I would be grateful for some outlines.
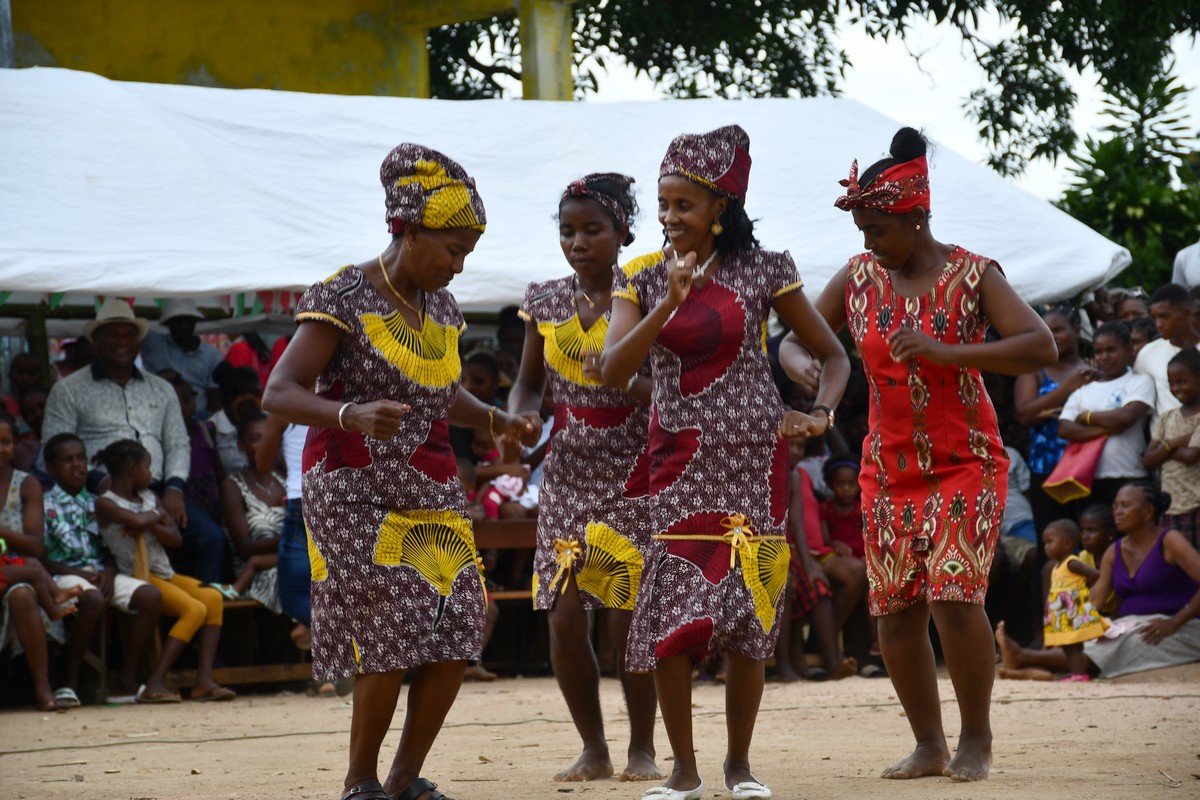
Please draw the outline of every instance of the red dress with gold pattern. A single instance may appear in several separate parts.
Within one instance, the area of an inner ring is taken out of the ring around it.
[[[693,285],[686,300],[663,327],[649,353],[654,385],[649,431],[648,492],[651,528],[660,546],[647,563],[628,640],[627,663],[632,671],[653,670],[658,660],[683,655],[704,659],[715,647],[760,660],[774,651],[791,553],[785,538],[789,495],[787,442],[776,434],[784,409],[773,382],[765,346],[765,324],[775,298],[803,286],[790,255],[758,249],[724,254],[717,270],[703,285]],[[645,315],[668,294],[667,264],[662,252],[632,260],[618,274],[614,295],[638,306]]]
[[[878,616],[901,611],[919,602],[948,601],[982,604],[1006,500],[1008,459],[998,432],[997,417],[978,370],[954,365],[937,365],[915,357],[899,364],[892,359],[887,337],[900,327],[917,330],[947,344],[983,342],[988,324],[980,306],[980,288],[985,270],[999,267],[992,261],[955,246],[935,286],[925,296],[908,298],[895,292],[888,272],[879,266],[870,252],[853,257],[847,267],[846,309],[849,328],[863,361],[870,392],[869,435],[863,446],[863,468],[860,475],[871,612]]]

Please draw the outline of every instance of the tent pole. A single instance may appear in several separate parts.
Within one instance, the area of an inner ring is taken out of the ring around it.
[[[29,352],[35,355],[43,368],[43,378],[44,388],[49,391],[51,384],[51,368],[50,364],[47,328],[47,315],[48,307],[47,303],[43,302],[33,307],[32,311],[26,323],[26,336]]]
[[[0,0],[0,68],[10,69],[15,68],[15,45],[12,25],[11,0]]]

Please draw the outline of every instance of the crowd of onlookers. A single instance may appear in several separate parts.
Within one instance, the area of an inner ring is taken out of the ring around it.
[[[157,331],[119,300],[105,302],[81,339],[64,342],[48,393],[41,363],[23,352],[9,360],[6,411],[0,411],[0,590],[3,594],[0,643],[9,654],[24,650],[39,708],[56,709],[76,706],[83,658],[109,608],[130,615],[110,702],[179,702],[167,673],[190,647],[198,668],[193,700],[231,700],[235,693],[212,679],[225,601],[244,597],[295,621],[293,640],[305,648],[308,636],[307,562],[300,505],[300,459],[306,429],[266,417],[258,406],[262,388],[286,344],[246,333],[223,352],[195,332],[201,313],[188,301],[168,301]],[[1009,456],[1009,497],[992,566],[987,608],[991,621],[1021,646],[1039,648],[1052,617],[1048,595],[1052,570],[1077,552],[1091,583],[1107,549],[1123,534],[1111,511],[1121,487],[1148,479],[1169,498],[1161,523],[1200,544],[1200,294],[1171,283],[1154,290],[1100,289],[1075,306],[1061,303],[1041,310],[1060,352],[1055,367],[1017,378],[985,376]],[[867,378],[857,366],[830,432],[791,447],[793,579],[774,669],[779,680],[885,675],[867,602],[858,472],[867,426]],[[489,437],[451,427],[451,440],[474,521],[536,519],[540,468],[555,426],[553,398],[546,396],[543,442],[523,454],[506,458]],[[487,403],[502,406],[518,374],[526,325],[511,307],[501,311],[496,334],[464,340],[462,386]],[[532,552],[512,550],[482,555],[490,586],[512,589],[529,587]],[[173,620],[150,674],[138,674],[161,617]],[[813,401],[778,371],[777,384],[787,406],[805,411]],[[60,643],[61,658],[50,664],[48,642]],[[1104,602],[1098,614],[1120,614],[1119,606]],[[313,684],[312,693],[332,694],[333,686]],[[721,675],[719,659],[704,672]],[[480,665],[470,675],[492,678]]]

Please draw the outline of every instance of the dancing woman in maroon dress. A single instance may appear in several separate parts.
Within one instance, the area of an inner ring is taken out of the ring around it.
[[[632,178],[614,173],[596,173],[570,183],[560,200],[558,217],[560,244],[572,271],[569,276],[529,285],[520,314],[527,324],[521,371],[509,399],[510,410],[524,413],[538,408],[548,381],[555,404],[554,423],[541,486],[537,547],[534,563],[534,606],[549,611],[552,665],[569,710],[583,742],[583,752],[573,765],[555,776],[556,780],[574,781],[608,777],[613,773],[600,705],[598,665],[591,644],[587,610],[604,609],[629,712],[630,742],[622,780],[654,780],[662,777],[655,763],[653,738],[656,703],[652,676],[625,671],[625,645],[643,568],[651,548],[645,480],[650,380],[640,377],[626,390],[603,385],[598,367],[608,325],[614,272],[621,246],[633,242],[630,224],[638,209],[631,190]]]
[[[540,421],[492,409],[458,387],[461,369],[457,343],[465,322],[447,285],[461,270],[485,227],[484,210],[473,181],[457,163],[430,148],[405,143],[391,151],[380,168],[392,241],[380,255],[343,269],[307,290],[297,309],[298,331],[269,379],[263,407],[280,418],[311,426],[304,452],[303,498],[312,573],[312,644],[314,677],[325,681],[356,675],[348,768],[342,800],[445,800],[434,783],[420,776],[422,765],[460,688],[466,663],[481,647],[486,603],[464,494],[449,441],[448,422],[534,443],[540,433]],[[415,668],[399,747],[384,785],[377,781],[379,749],[391,723],[407,670]]]
[[[870,392],[870,433],[863,446],[861,482],[871,613],[879,617],[879,634],[884,660],[918,743],[912,755],[882,773],[890,779],[942,774],[962,782],[986,778],[991,758],[990,700],[996,658],[991,629],[982,605],[1007,493],[1007,459],[979,369],[1017,375],[1051,366],[1058,358],[1052,335],[1036,313],[1017,296],[994,261],[934,239],[929,228],[930,193],[925,139],[910,127],[895,134],[890,157],[871,166],[859,180],[856,161],[836,206],[851,212],[869,252],[854,257],[826,286],[816,305],[835,331],[848,325],[863,361]],[[951,760],[943,730],[934,659],[927,628],[931,614],[938,630],[963,721],[957,752]],[[781,360],[792,377],[803,380],[807,357],[791,336],[781,348]],[[989,323],[1004,337],[997,342],[983,341]]]
[[[655,557],[647,560],[627,648],[630,669],[653,670],[664,722],[675,757],[668,784],[647,791],[646,798],[693,800],[704,795],[692,739],[691,680],[693,662],[719,647],[728,655],[726,784],[735,799],[771,797],[771,791],[750,771],[749,750],[764,682],[763,659],[775,650],[791,553],[785,538],[788,506],[788,436],[818,435],[828,427],[850,371],[842,346],[800,291],[802,283],[790,255],[760,249],[744,207],[750,167],[749,139],[741,127],[731,126],[705,134],[677,136],[662,162],[658,187],[659,217],[672,249],[632,260],[619,271],[603,361],[603,376],[610,385],[625,386],[649,355],[653,380],[648,449],[651,529],[659,543]],[[773,382],[763,341],[767,317],[773,310],[821,355],[825,370],[813,416],[785,410]]]

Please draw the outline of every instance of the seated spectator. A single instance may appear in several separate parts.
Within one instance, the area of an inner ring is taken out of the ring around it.
[[[246,469],[248,465],[246,454],[238,445],[238,423],[244,413],[261,413],[261,385],[257,372],[248,367],[233,367],[224,363],[215,370],[214,377],[218,385],[222,408],[212,416],[211,421],[215,428],[218,454],[226,474],[231,475]]]
[[[280,537],[286,512],[287,494],[283,476],[276,472],[260,473],[255,458],[266,427],[266,414],[250,412],[243,415],[238,427],[238,443],[248,461],[247,468],[223,480],[220,491],[223,514],[233,549],[235,570],[237,578],[232,586],[233,597],[248,596],[275,613],[282,613],[277,585],[277,563]]]
[[[46,403],[48,394],[44,389],[35,388],[25,394],[21,402],[21,420],[26,433],[20,436],[15,450],[15,464],[17,468],[34,475],[46,490],[51,484],[50,478],[40,466],[43,460],[41,456],[42,443],[41,439]]]
[[[1161,486],[1174,499],[1163,520],[1163,525],[1179,531],[1195,546],[1200,547],[1200,351],[1189,348],[1180,351],[1168,362],[1167,373],[1172,393],[1182,405],[1164,413],[1153,426],[1151,441],[1142,462],[1149,469],[1161,468]]]
[[[21,419],[21,400],[25,394],[35,389],[44,389],[45,385],[42,364],[35,354],[27,352],[20,352],[13,356],[9,365],[9,384],[10,394],[4,397],[5,409],[14,418]]]
[[[1128,325],[1118,322],[1103,324],[1096,332],[1093,345],[1095,367],[1100,374],[1096,380],[1078,389],[1067,399],[1059,420],[1059,434],[1068,441],[1083,442],[1106,437],[1095,471],[1091,495],[1094,502],[1112,502],[1121,485],[1146,476],[1146,468],[1141,464],[1146,442],[1142,420],[1154,408],[1155,398],[1152,378],[1131,371],[1132,352]]]
[[[1027,464],[1030,474],[1030,500],[1037,539],[1034,553],[1037,560],[1041,547],[1041,531],[1053,520],[1063,516],[1074,516],[1073,504],[1060,504],[1042,489],[1042,485],[1061,459],[1066,443],[1059,435],[1058,419],[1067,400],[1073,392],[1095,379],[1097,374],[1092,366],[1082,359],[1079,352],[1080,320],[1078,312],[1070,304],[1058,304],[1043,312],[1042,317],[1054,337],[1059,358],[1055,365],[1037,373],[1024,374],[1017,377],[1014,390],[1015,413],[1018,423],[1029,431],[1029,440]]]
[[[260,386],[265,386],[271,371],[286,346],[286,338],[280,337],[273,347],[269,347],[259,334],[254,332],[244,332],[239,340],[234,342],[226,353],[223,359],[233,367],[248,367],[255,370]]]
[[[1038,582],[1037,536],[1032,509],[1026,494],[1030,487],[1030,472],[1023,458],[1015,448],[1005,446],[1009,456],[1008,483],[1008,497],[1001,525],[999,540],[989,575],[989,586],[985,604],[990,620],[1009,622],[1009,628],[1020,641],[1040,641],[1039,611],[1044,597]]]
[[[194,413],[195,402],[191,387],[182,377],[176,376],[172,382],[179,403],[180,413],[190,439],[190,468],[184,488],[184,496],[187,514],[181,529],[184,545],[183,551],[175,555],[179,565],[204,582],[219,587],[225,567],[225,542],[220,495],[220,484],[225,474],[217,454],[215,430],[211,420],[199,420]]]
[[[851,454],[843,452],[831,456],[822,467],[825,484],[829,489],[831,498],[820,505],[821,525],[827,540],[840,556],[852,556],[862,561],[865,555],[860,487],[857,479],[861,468],[860,460]]]
[[[103,550],[95,515],[95,496],[87,490],[88,460],[82,441],[72,434],[59,434],[45,444],[46,467],[55,484],[44,496],[46,563],[60,589],[78,589],[81,593],[78,600],[79,613],[73,618],[67,649],[65,688],[77,693],[80,669],[97,627],[102,624],[104,608],[111,607],[134,616],[129,638],[124,647],[122,668],[110,694],[109,702],[133,702],[138,688],[136,670],[156,629],[162,602],[161,592],[147,582],[118,573],[110,555]]]
[[[1186,289],[1176,284],[1166,284],[1154,292],[1150,299],[1150,308],[1157,330],[1162,338],[1149,343],[1140,351],[1134,364],[1134,372],[1151,377],[1154,382],[1156,397],[1154,421],[1168,410],[1179,407],[1180,403],[1171,392],[1167,375],[1167,367],[1171,359],[1183,349],[1195,349],[1200,342],[1200,335],[1196,331],[1191,299]]]
[[[1159,335],[1157,326],[1153,318],[1137,318],[1131,322],[1131,339],[1135,362],[1142,349],[1148,344],[1159,339]]]
[[[279,547],[277,553],[277,590],[282,611],[298,622],[291,637],[301,649],[309,649],[311,642],[311,606],[310,602],[311,572],[308,537],[303,517],[302,496],[302,469],[303,451],[308,431],[308,426],[291,424],[273,415],[268,414],[255,455],[255,466],[258,474],[273,474],[282,465],[286,480],[286,510],[280,533]]]
[[[1084,642],[1084,669],[1089,676],[1111,677],[1200,660],[1200,559],[1200,553],[1177,531],[1161,528],[1158,520],[1170,504],[1170,498],[1149,481],[1138,481],[1120,489],[1113,507],[1116,528],[1123,536],[1104,554],[1098,578],[1090,590],[1095,603],[1101,606],[1114,591],[1119,601],[1119,612],[1103,637]],[[1072,669],[1062,648],[1039,650],[1021,648],[1007,636],[1002,625],[995,631],[1003,662],[1002,677],[1043,680]]]
[[[53,363],[56,380],[60,380],[80,369],[89,366],[94,359],[94,348],[90,340],[85,338],[65,338],[60,344],[62,355],[61,359]]]
[[[193,700],[232,700],[237,696],[232,690],[218,685],[213,678],[213,666],[220,637],[223,614],[223,598],[216,589],[202,585],[197,579],[175,572],[167,557],[164,546],[179,547],[183,537],[150,489],[150,455],[138,442],[120,439],[96,455],[104,463],[111,478],[111,488],[96,500],[96,513],[104,543],[114,555],[119,573],[148,581],[162,594],[162,615],[178,618],[169,633],[159,661],[147,682],[138,692],[136,698],[141,703],[179,703],[180,696],[166,687],[166,675],[192,638],[199,632],[199,653],[196,677],[191,694]]]
[[[141,354],[145,368],[150,372],[156,374],[168,369],[174,370],[188,382],[197,400],[196,417],[206,419],[221,406],[213,372],[222,359],[220,352],[195,334],[196,323],[204,317],[193,300],[173,298],[164,303],[160,321],[168,329],[168,334],[152,332],[146,334],[141,345]]]
[[[12,460],[16,437],[16,421],[6,413],[0,413],[0,501],[0,560],[7,561],[10,566],[0,567],[0,651],[16,640],[25,652],[28,668],[34,683],[35,701],[39,710],[48,711],[73,707],[79,704],[74,692],[53,691],[50,684],[48,652],[46,638],[48,634],[62,641],[62,623],[51,621],[42,610],[35,586],[25,581],[32,577],[37,580],[36,566],[27,568],[23,555],[36,559],[44,554],[44,516],[41,487],[36,479],[13,467]]]
[[[127,301],[111,297],[102,304],[95,319],[84,326],[85,335],[95,344],[96,358],[88,368],[75,372],[54,385],[48,398],[42,434],[45,441],[60,433],[74,433],[83,441],[87,452],[94,455],[116,440],[135,439],[151,453],[152,486],[176,525],[186,525],[184,490],[190,466],[189,437],[180,414],[177,395],[169,383],[136,367],[140,341],[147,331],[148,322],[136,318]],[[223,534],[214,541],[196,541],[190,557],[219,575],[224,542]],[[104,476],[98,471],[89,476],[88,488],[95,492]]]

